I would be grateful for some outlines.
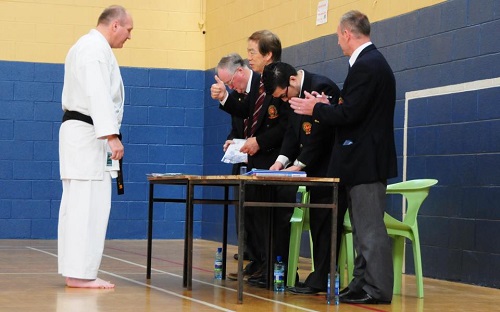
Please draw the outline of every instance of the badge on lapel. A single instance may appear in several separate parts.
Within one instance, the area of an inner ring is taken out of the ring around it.
[[[278,117],[278,112],[277,108],[273,105],[271,105],[268,107],[268,111],[269,119],[274,119]]]
[[[302,124],[302,128],[306,135],[310,135],[311,134],[312,124],[309,122],[305,122]]]

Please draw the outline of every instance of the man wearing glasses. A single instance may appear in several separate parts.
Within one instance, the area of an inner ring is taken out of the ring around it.
[[[279,155],[271,169],[276,170],[306,171],[308,177],[325,177],[331,155],[334,129],[309,116],[290,113],[288,128]],[[319,75],[303,70],[297,70],[287,63],[277,62],[267,65],[264,69],[262,78],[266,92],[285,101],[295,97],[304,98],[305,91],[324,98],[329,98],[332,103],[338,103],[340,91],[336,84],[327,77]],[[327,278],[330,267],[331,209],[310,208],[310,222],[313,244],[314,271],[309,275],[304,283],[297,282],[295,287],[291,287],[287,290],[296,294],[316,294],[327,289]],[[311,203],[329,203],[332,201],[330,188],[318,187],[309,188]],[[344,196],[339,192],[338,224],[342,224],[347,205]],[[340,233],[338,233],[337,250],[339,249],[342,226],[338,228]]]
[[[235,53],[227,55],[221,59],[216,69],[217,73],[215,77],[216,83],[211,86],[211,97],[220,101],[220,108],[232,115],[247,119],[244,132],[247,139],[241,151],[248,154],[248,168],[268,169],[272,166],[279,152],[288,121],[289,106],[281,100],[273,98],[270,94],[266,94],[260,78],[260,73],[254,70],[262,70],[265,65],[281,55],[281,44],[277,45],[278,49],[262,53],[257,56],[250,53],[254,49],[259,48],[259,42],[249,39],[249,61],[253,70],[248,67],[240,56]],[[269,228],[269,208],[256,207],[245,211],[245,219],[246,245],[249,256],[253,261],[251,265],[246,267],[244,274],[251,277],[247,281],[252,285],[263,287],[267,285],[266,263],[267,257],[267,228]],[[293,210],[284,208],[274,210],[274,247],[274,255],[280,255],[287,262],[290,230],[289,221]],[[255,187],[247,192],[247,197],[257,201],[269,201],[276,197],[280,200],[285,197],[290,201],[295,200],[295,193],[291,192],[286,188],[269,188]],[[234,91],[230,93],[226,90],[226,86]],[[232,278],[230,273],[227,278]]]

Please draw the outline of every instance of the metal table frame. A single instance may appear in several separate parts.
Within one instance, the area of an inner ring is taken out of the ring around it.
[[[226,271],[227,237],[227,216],[228,205],[234,205],[240,207],[239,218],[238,256],[238,281],[237,300],[240,305],[243,301],[243,276],[244,224],[244,209],[251,207],[296,207],[297,203],[261,202],[251,202],[245,200],[246,186],[251,185],[302,186],[331,186],[333,202],[329,204],[301,204],[301,207],[333,209],[332,218],[330,272],[336,272],[336,257],[338,185],[339,180],[334,178],[291,177],[275,176],[249,176],[233,175],[211,176],[180,175],[176,176],[147,177],[150,184],[149,193],[148,251],[147,268],[147,278],[151,279],[152,232],[153,202],[165,202],[186,203],[186,219],[184,245],[183,287],[192,290],[192,271],[194,204],[209,204],[224,205],[223,236],[223,279],[225,279]],[[160,198],[154,196],[154,184],[175,185],[186,185],[186,198]],[[195,186],[209,186],[224,187],[224,199],[212,199],[194,198]],[[229,187],[239,187],[239,200],[229,200]],[[268,259],[268,281],[271,285],[272,267],[272,259]],[[269,249],[272,250],[272,235],[270,235]],[[272,253],[268,253],[270,258]],[[272,234],[272,228],[269,233]]]

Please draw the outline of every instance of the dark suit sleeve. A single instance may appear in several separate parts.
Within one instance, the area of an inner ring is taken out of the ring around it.
[[[233,91],[229,95],[224,105],[220,104],[219,107],[222,110],[230,114],[238,117],[244,119],[249,116],[249,102],[248,98],[244,99],[243,95]]]
[[[360,62],[353,66],[344,84],[349,84],[349,88],[346,92],[345,88],[341,95],[343,102],[342,104],[333,104],[331,105],[319,103],[315,105],[313,112],[313,117],[317,119],[321,122],[333,126],[351,124],[359,122],[365,118],[371,102],[371,95],[375,93],[375,89],[377,78],[365,63]]]

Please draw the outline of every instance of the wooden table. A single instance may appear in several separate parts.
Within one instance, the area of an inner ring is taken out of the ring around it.
[[[192,267],[194,208],[194,204],[211,204],[224,205],[223,238],[223,278],[225,278],[227,237],[227,205],[234,205],[240,207],[239,218],[238,253],[238,303],[243,303],[243,256],[245,231],[244,224],[244,209],[251,207],[296,207],[297,203],[275,202],[253,202],[245,200],[246,187],[250,185],[279,186],[331,186],[333,202],[329,204],[301,204],[302,207],[317,208],[326,208],[333,209],[332,218],[331,245],[331,255],[330,272],[336,272],[336,240],[338,189],[338,178],[332,178],[265,176],[222,175],[210,176],[184,175],[171,175],[167,176],[148,177],[150,185],[149,194],[148,253],[147,279],[151,277],[152,215],[154,202],[177,202],[186,203],[186,222],[184,244],[183,286],[191,291],[192,285]],[[154,188],[156,184],[175,185],[186,185],[186,198],[160,198],[154,196]],[[224,187],[224,199],[194,198],[194,192],[196,186],[219,186]],[[229,187],[235,187],[239,189],[239,200],[228,200]],[[268,259],[268,280],[271,285],[272,269],[272,259]],[[272,247],[272,238],[270,234],[270,250]]]

